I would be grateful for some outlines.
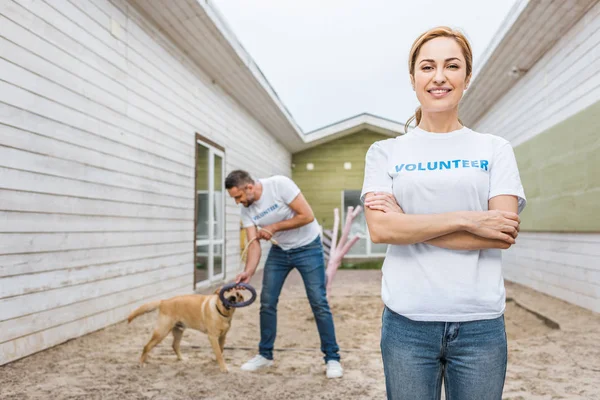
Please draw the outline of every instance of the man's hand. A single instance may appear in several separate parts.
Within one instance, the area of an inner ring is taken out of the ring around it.
[[[260,240],[271,240],[273,234],[277,232],[277,231],[274,225],[269,225],[265,227],[263,227],[258,229],[257,234],[257,238]]]
[[[254,274],[247,271],[243,271],[236,276],[236,284],[243,283],[249,283],[253,275]]]

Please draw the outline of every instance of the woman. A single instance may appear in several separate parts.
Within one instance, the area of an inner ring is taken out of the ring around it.
[[[382,296],[385,306],[383,315],[381,344],[388,399],[440,399],[443,378],[447,400],[501,399],[506,370],[507,350],[504,321],[505,293],[501,268],[501,250],[514,245],[519,229],[519,214],[526,202],[513,151],[509,142],[497,136],[477,133],[463,126],[458,117],[458,104],[470,81],[472,70],[472,51],[465,35],[446,27],[438,27],[423,34],[414,43],[409,56],[410,78],[420,104],[415,117],[417,127],[403,136],[374,143],[367,153],[362,197],[372,242],[389,244],[383,267]]]

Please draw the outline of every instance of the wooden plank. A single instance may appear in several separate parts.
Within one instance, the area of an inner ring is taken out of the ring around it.
[[[122,50],[123,54],[111,53],[106,49],[116,50],[110,46],[119,43],[124,46],[123,42],[116,40],[109,32],[98,28],[96,34],[102,35],[106,42],[87,32],[88,27],[97,28],[97,24],[89,20],[86,14],[80,11],[67,1],[57,3],[52,3],[52,7],[25,7],[30,11],[34,13],[39,17],[49,21],[54,27],[59,27],[73,39],[79,42],[93,51],[101,55],[124,71],[128,71],[124,56],[126,50]],[[120,126],[132,132],[141,132],[142,130],[155,129],[164,133],[167,141],[172,140],[172,147],[185,153],[185,141],[180,140],[180,135],[172,135],[173,128],[171,124],[175,120],[168,120],[154,119],[142,128],[131,119],[125,118],[118,114],[112,113],[110,118],[106,122],[113,120]],[[54,8],[66,13],[76,15],[83,20],[88,20],[85,30],[77,24],[86,24],[86,22],[80,21],[73,22],[56,11]],[[87,106],[86,110],[82,112],[102,118],[92,111],[98,108],[84,103],[80,106]],[[127,114],[144,112],[143,110],[128,107]],[[131,92],[127,98],[129,105],[135,105]],[[111,114],[107,109],[103,112]],[[61,97],[69,96],[63,93]],[[153,117],[148,112],[147,117]],[[76,105],[71,106],[77,109]],[[63,22],[57,24],[57,21]]]
[[[527,259],[542,262],[553,263],[560,264],[563,268],[576,267],[591,270],[600,271],[600,265],[598,256],[594,255],[574,254],[565,253],[558,251],[543,250],[535,248],[530,248],[522,246],[517,246],[515,249],[515,255],[520,258],[522,257]]]
[[[81,130],[10,105],[3,102],[0,106],[0,111],[3,125],[10,126],[23,131],[27,131],[40,137],[51,139],[79,148],[92,150],[105,156],[109,159],[124,160],[118,162],[128,162],[134,165],[143,167],[148,173],[155,173],[159,176],[168,176],[176,183],[187,182],[191,177],[193,181],[193,166],[186,167],[160,156],[141,149],[133,143],[129,144],[115,141],[109,138],[97,135],[93,133]]]
[[[87,316],[92,315],[138,301],[156,293],[164,292],[181,287],[183,282],[191,290],[190,273],[186,274],[166,280],[128,289],[123,291],[57,308],[6,321],[0,322],[0,343],[1,343],[74,321],[82,319]]]
[[[187,221],[163,219],[112,217],[85,215],[52,214],[0,211],[0,232],[8,232],[12,233],[25,232],[89,232],[148,231],[169,231],[185,229],[193,230],[193,221]]]
[[[8,62],[0,62],[5,74],[5,81],[75,110],[93,118],[131,133],[140,135],[150,131],[155,131],[161,143],[182,155],[186,159],[192,159],[193,155],[189,149],[189,141],[181,138],[179,134],[172,133],[175,129],[168,123],[154,118],[156,126],[140,123],[128,117],[133,110],[129,107],[125,108],[126,114],[122,114],[104,105],[91,101],[84,96],[80,95],[45,78],[40,77],[25,69]]]
[[[170,254],[155,254],[133,260],[106,264],[90,264],[83,267],[57,270],[45,272],[0,278],[0,299],[40,292],[104,280],[151,271],[170,266],[182,264],[190,260],[189,247],[186,251]]]
[[[133,308],[154,299],[164,297],[170,297],[190,292],[189,283],[184,285],[180,288],[162,293],[154,293],[150,296],[120,307],[52,328],[27,336],[11,341],[0,344],[0,365],[34,353],[97,330],[109,325],[123,320]]]
[[[2,36],[14,44],[27,50],[41,58],[49,61],[68,72],[75,73],[87,82],[92,82],[112,93],[119,98],[126,100],[127,92],[125,84],[114,79],[121,73],[111,63],[85,48],[80,44],[75,42],[46,22],[18,5],[9,1],[1,3],[9,6],[2,9],[0,13],[0,32]],[[76,58],[81,56],[84,61]]]
[[[125,53],[121,54],[95,37],[87,31],[90,27],[86,26],[85,31],[73,21],[66,16],[56,10],[54,7],[60,7],[70,5],[66,2],[52,2],[51,6],[43,1],[31,1],[18,3],[24,8],[28,10],[32,13],[42,18],[54,27],[58,27],[68,33],[73,39],[90,47],[99,55],[113,64],[122,71],[126,71],[126,64]]]
[[[554,286],[563,288],[566,290],[588,297],[595,298],[600,302],[600,284],[585,281],[573,278],[562,271],[550,268],[547,263],[540,263],[530,260],[520,259],[516,259],[511,262],[521,268],[521,272],[525,277]],[[570,268],[568,274],[572,275],[577,272],[575,269]],[[592,270],[586,275],[591,277]]]
[[[90,76],[91,67],[78,72],[91,80],[95,75],[99,82],[92,84],[69,71],[65,67],[79,64],[74,57],[61,51],[33,34],[29,33],[23,37],[17,37],[23,29],[3,17],[2,21],[7,21],[8,25],[2,28],[2,32],[7,34],[7,39],[0,38],[0,50],[4,54],[10,54],[9,61],[29,71],[33,72],[74,92],[84,94],[88,98],[122,113],[127,111],[127,94],[122,85],[118,85],[115,81],[97,73]],[[53,60],[60,60],[59,64],[48,61],[43,57],[47,57]],[[106,87],[119,94],[114,96]],[[105,88],[99,87],[99,83],[107,84]]]
[[[53,234],[54,238],[43,237],[44,234],[18,234],[0,235],[0,237],[11,236],[15,237],[22,236],[24,240],[30,239],[40,247],[46,245],[43,240],[48,239],[48,248],[52,245],[59,249],[53,251],[24,253],[0,254],[0,277],[12,276],[58,270],[83,268],[90,265],[108,264],[127,261],[136,260],[146,257],[164,254],[172,254],[190,250],[192,242],[190,232],[166,232],[164,241],[158,238],[163,232],[152,232],[148,233],[142,232],[136,234],[127,232],[128,233],[92,233],[66,234]],[[124,237],[124,243],[105,247],[91,247],[80,249],[61,249],[60,237],[64,237],[66,242],[76,242],[74,245],[81,245],[74,240],[69,239],[85,235],[91,241],[97,238],[101,240],[109,236]],[[150,241],[146,244],[126,245],[130,237],[144,234],[148,236],[137,241]],[[187,240],[170,242],[171,237],[177,238],[176,233],[184,233]]]
[[[124,31],[127,32],[128,24],[128,18],[127,14],[117,7],[116,7],[109,1],[102,1],[82,0],[76,4],[87,12],[88,7],[96,7],[102,12],[106,14],[109,18],[117,20],[121,26]]]
[[[57,11],[74,24],[80,27],[85,27],[85,31],[92,37],[96,38],[98,41],[119,54],[119,56],[126,60],[127,56],[127,47],[124,41],[111,34],[110,29],[110,20],[102,13],[98,13],[96,7],[86,7],[84,2],[72,2],[67,0],[61,1],[43,0],[51,7]],[[101,17],[101,23],[96,19]],[[56,26],[66,26],[60,23]],[[90,15],[94,15],[95,18],[90,18]]]
[[[141,177],[141,182],[150,181],[160,185],[164,184],[169,188],[177,188],[182,191],[190,192],[193,188],[194,182],[192,177],[182,176],[154,168],[150,168],[144,165],[130,162],[123,159],[59,141],[8,126],[0,124],[0,145],[27,152],[35,153],[39,155],[61,160],[74,164],[95,168],[108,172],[126,176],[135,180]],[[24,169],[22,164],[17,166],[11,165],[6,166]]]
[[[565,286],[575,281],[583,282],[590,285],[598,287],[600,290],[600,269],[589,269],[582,266],[576,266],[561,264],[562,263],[524,257],[521,253],[515,253],[506,261],[510,260],[510,264],[522,266],[522,268],[535,270],[542,274],[549,274],[555,277],[564,277],[569,279],[563,283]]]
[[[0,210],[5,210],[30,212],[70,214],[105,216],[164,219],[174,219],[188,221],[194,218],[193,210],[189,209],[159,206],[82,198],[76,197],[10,190],[0,188]],[[0,250],[4,244],[0,242]]]
[[[519,275],[518,278],[506,278],[518,283],[522,284],[540,292],[545,293],[549,295],[566,301],[584,308],[586,308],[595,312],[600,312],[600,302],[595,298],[590,297],[559,287],[546,283],[548,282],[539,281],[529,277]]]
[[[40,173],[0,167],[0,187],[9,190],[29,191],[33,190],[40,193],[52,194],[83,198],[142,204],[188,209],[193,209],[194,201],[190,195],[187,199],[126,188],[117,187],[98,183],[77,180]]]
[[[58,121],[75,128],[117,141],[123,140],[122,137],[131,136],[124,134],[123,130],[118,127],[93,118],[85,114],[29,92],[0,80],[0,102],[13,105],[53,120]],[[160,139],[154,130],[148,130],[143,141],[136,138],[127,141],[136,146],[155,155],[159,155],[188,169],[192,163],[166,145],[161,145]],[[134,133],[135,136],[142,137],[142,133]]]
[[[164,182],[158,182],[148,178],[128,176],[117,171],[99,168],[65,159],[60,159],[45,155],[3,146],[0,143],[0,166],[15,169],[58,176],[77,180],[98,183],[117,187],[134,189],[146,192],[171,196],[189,200],[193,195],[192,188],[174,185]]]
[[[190,260],[184,264],[174,266],[111,279],[58,289],[2,299],[0,299],[0,321],[7,320],[44,311],[113,293],[119,292],[143,285],[154,283],[188,273],[191,281],[192,273],[192,257],[190,253]]]
[[[518,247],[527,247],[547,250],[551,250],[563,253],[572,254],[579,254],[600,256],[600,234],[594,233],[564,233],[522,232],[519,236],[519,240]]]

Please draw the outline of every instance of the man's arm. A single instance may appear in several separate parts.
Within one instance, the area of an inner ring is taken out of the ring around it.
[[[246,229],[246,235],[248,239],[249,244],[244,271],[237,275],[236,279],[236,283],[249,283],[252,277],[255,273],[259,263],[261,256],[261,248],[259,240],[252,240],[257,237],[257,232],[256,227],[252,226],[247,228]]]
[[[261,228],[258,233],[259,238],[269,240],[274,232],[289,230],[301,227],[310,223],[315,219],[311,208],[307,201],[300,192],[288,206],[297,214],[293,218],[270,225]]]

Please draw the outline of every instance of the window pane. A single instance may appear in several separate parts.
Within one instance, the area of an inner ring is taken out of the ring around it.
[[[385,255],[386,254],[388,245],[386,244],[379,244],[371,243],[371,254]]]
[[[356,207],[358,205],[362,205],[360,201],[360,195],[361,191],[359,190],[345,190],[344,193],[344,214],[345,214],[347,207],[350,206]]]
[[[197,143],[196,181],[197,203],[197,209],[196,230],[197,240],[204,240],[208,239],[209,215],[209,204],[208,200],[209,180],[209,149]]]
[[[196,247],[196,254],[195,277],[196,283],[198,283],[208,279],[209,257],[209,249],[208,245],[201,245]]]
[[[342,215],[342,227],[345,223],[345,220],[347,212],[347,208],[350,206],[355,207],[361,205],[360,199],[360,195],[361,191],[357,190],[346,190],[343,195],[344,201]],[[351,238],[358,233],[361,237],[367,237],[367,229],[365,216],[363,211],[353,220],[350,231],[349,238]],[[366,253],[366,249],[365,251],[360,254]],[[355,246],[359,245],[357,243]]]
[[[208,233],[208,193],[197,193],[197,217],[196,230],[197,240],[208,240],[209,236]]]
[[[214,238],[218,240],[223,238],[224,225],[223,204],[223,166],[223,158],[215,154],[214,157],[214,216],[215,220],[214,227]]]
[[[367,244],[366,239],[359,239],[351,248],[347,254],[350,255],[366,255],[367,251],[367,247],[366,246]]]
[[[214,248],[214,264],[213,269],[214,275],[218,275],[222,273],[223,271],[223,245],[215,245]]]

